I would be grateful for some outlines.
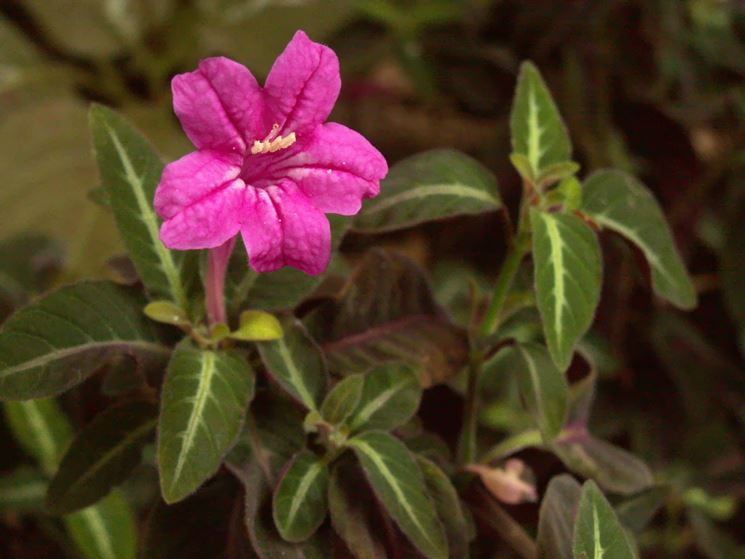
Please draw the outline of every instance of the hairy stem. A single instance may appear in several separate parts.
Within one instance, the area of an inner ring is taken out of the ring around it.
[[[208,258],[207,275],[205,282],[205,290],[207,317],[210,325],[227,322],[227,316],[225,308],[224,287],[226,272],[229,261],[235,242],[235,237],[218,247],[210,249]]]

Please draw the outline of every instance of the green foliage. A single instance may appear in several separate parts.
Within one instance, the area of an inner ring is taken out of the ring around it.
[[[171,300],[183,309],[188,309],[187,286],[193,272],[187,265],[193,254],[182,251],[170,252],[159,239],[159,220],[152,206],[153,196],[163,168],[163,163],[145,138],[120,115],[105,107],[95,104],[90,111],[90,125],[101,179],[108,195],[121,236],[138,273],[151,295]]]
[[[559,165],[566,169],[571,155],[571,144],[568,133],[560,114],[543,79],[534,64],[526,62],[521,66],[510,118],[512,137],[513,162],[523,177],[533,183],[537,183],[548,174],[555,173]]]
[[[137,534],[132,511],[130,506],[120,493],[114,491],[97,504],[64,517],[64,522],[71,537],[84,555],[86,559],[134,559],[137,554]]]
[[[571,476],[564,474],[555,477],[550,481],[542,500],[540,508],[537,538],[537,551],[539,559],[573,559],[572,546],[575,521],[581,494],[581,487]]]
[[[621,525],[614,510],[592,480],[588,482],[583,486],[575,525],[572,549],[574,559],[592,558],[597,559],[635,559],[636,555],[629,541],[628,536]]]
[[[28,514],[33,512],[37,513],[43,511],[44,505],[44,497],[47,491],[47,481],[41,473],[32,467],[21,467],[0,477],[0,513]]]
[[[324,400],[320,411],[322,418],[329,423],[333,425],[339,424],[345,421],[357,408],[361,398],[366,379],[363,375],[352,375],[339,381],[327,395]]]
[[[430,559],[448,559],[448,546],[443,527],[438,518],[433,502],[427,492],[422,475],[416,463],[404,445],[391,436],[381,431],[369,431],[350,440],[349,444],[356,454],[377,497],[404,533],[417,548]]]
[[[315,410],[320,403],[322,393],[326,385],[326,367],[323,355],[320,349],[310,337],[301,323],[296,320],[287,322],[283,327],[285,334],[282,338],[273,341],[261,343],[259,347],[262,359],[270,375],[292,396],[310,410]]]
[[[0,329],[0,398],[14,400],[46,397],[58,394],[80,383],[97,370],[105,360],[118,353],[135,355],[142,359],[161,362],[171,350],[159,343],[151,323],[141,313],[143,299],[139,294],[107,282],[84,282],[57,290],[26,307],[12,316]]]
[[[412,156],[394,165],[381,185],[381,194],[366,204],[354,222],[354,229],[363,232],[385,232],[463,214],[475,214],[497,210],[502,206],[496,179],[492,173],[475,160],[455,150],[434,150]]]
[[[349,420],[349,424],[352,431],[369,430],[391,430],[404,424],[415,414],[418,408],[422,394],[416,375],[407,367],[399,366],[384,366],[371,371],[364,376],[364,385],[357,405]]]
[[[158,426],[158,462],[162,495],[167,503],[177,502],[195,491],[199,486],[216,472],[240,432],[246,408],[254,393],[253,371],[240,353],[229,351],[210,351],[198,349],[185,342],[176,348],[169,364],[163,388]]]
[[[302,542],[313,534],[323,522],[327,511],[327,491],[329,476],[326,461],[309,451],[302,451],[293,458],[274,492],[273,499],[273,519],[282,538],[291,542]]]
[[[621,234],[636,245],[644,253],[652,272],[652,285],[656,293],[681,308],[688,309],[696,307],[696,295],[688,274],[677,250],[670,229],[659,206],[651,192],[640,182],[632,176],[619,171],[601,171],[591,176],[584,185],[582,210],[601,226]]]
[[[112,488],[128,478],[133,470],[141,461],[142,448],[151,440],[157,423],[157,405],[142,401],[135,401],[109,408],[82,430],[69,446],[49,487],[46,499],[47,510],[56,514],[67,514],[97,502],[105,496]]]
[[[535,284],[537,303],[540,311],[547,343],[552,358],[561,371],[566,370],[571,361],[575,346],[591,325],[600,295],[602,264],[599,243],[593,231],[578,217],[568,214],[552,214],[531,209],[531,224],[533,232],[533,249]]]

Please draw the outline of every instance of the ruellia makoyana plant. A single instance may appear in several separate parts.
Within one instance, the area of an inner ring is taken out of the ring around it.
[[[657,201],[639,180],[612,168],[581,177],[562,118],[536,67],[528,61],[520,69],[511,115],[512,163],[523,182],[518,208],[504,207],[495,176],[482,164],[454,148],[418,153],[391,166],[361,134],[328,119],[340,90],[339,63],[333,51],[297,32],[261,86],[246,67],[225,58],[210,58],[172,80],[173,109],[197,151],[164,166],[154,149],[121,115],[101,105],[91,107],[90,124],[105,200],[110,206],[132,265],[119,281],[83,281],[43,294],[8,318],[0,332],[0,393],[11,429],[39,464],[20,473],[14,484],[45,493],[45,512],[62,516],[69,535],[87,558],[283,557],[371,559],[417,557],[432,559],[491,557],[488,543],[496,531],[523,559],[630,559],[637,556],[635,538],[655,490],[655,475],[643,461],[588,430],[597,374],[590,330],[601,295],[603,261],[598,233],[611,230],[636,246],[647,259],[654,294],[685,310],[696,306],[696,295]],[[469,282],[462,270],[435,287],[424,269],[402,254],[376,247],[348,260],[338,250],[349,229],[361,236],[397,230],[424,222],[501,211],[507,227],[492,232],[495,257],[507,248],[496,278]],[[111,405],[76,434],[54,397],[73,389],[103,391]],[[421,397],[442,384],[463,397],[462,414],[437,418],[457,435],[445,440],[420,413]],[[161,494],[138,541],[131,504],[134,480],[156,467]],[[553,454],[562,466],[545,489],[537,490],[528,461],[516,455],[528,447]],[[541,500],[538,522],[518,522],[503,506]],[[195,523],[207,519],[207,537],[192,549],[180,535]],[[497,406],[513,418],[501,433],[483,425]],[[465,316],[449,312],[454,296],[467,300]]]

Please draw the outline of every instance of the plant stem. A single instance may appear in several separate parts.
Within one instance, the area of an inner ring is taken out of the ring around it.
[[[205,282],[205,291],[207,316],[209,325],[227,322],[227,316],[225,306],[224,289],[225,277],[229,261],[236,239],[234,237],[217,248],[210,249],[208,259],[207,276]]]

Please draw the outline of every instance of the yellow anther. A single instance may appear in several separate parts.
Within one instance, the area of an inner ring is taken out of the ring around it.
[[[257,154],[272,153],[287,148],[296,142],[296,134],[292,132],[286,136],[277,136],[279,129],[279,124],[274,124],[270,133],[263,141],[255,140],[251,148],[251,153],[255,155]]]

